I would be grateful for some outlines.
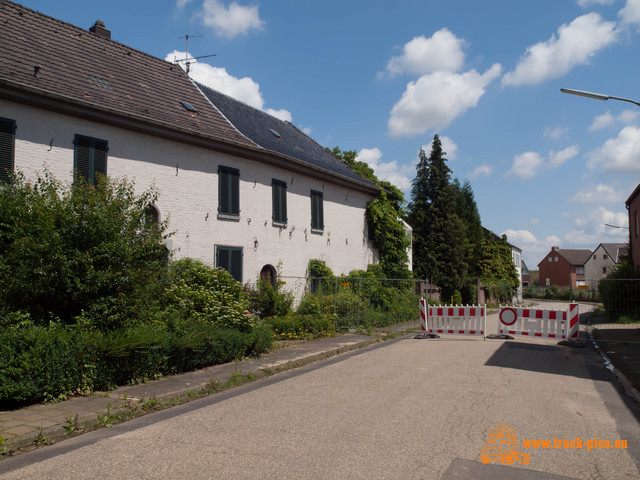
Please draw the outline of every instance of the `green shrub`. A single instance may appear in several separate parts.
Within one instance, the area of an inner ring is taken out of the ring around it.
[[[250,332],[254,324],[254,317],[249,311],[249,299],[241,284],[235,280],[227,271],[211,267],[198,260],[190,259],[182,259],[170,264],[170,285],[164,293],[162,300],[166,310],[165,315],[170,323],[177,319],[199,321],[209,323],[224,329],[235,329],[246,332]]]
[[[84,332],[56,325],[50,327],[33,326],[17,327],[0,327],[0,398],[0,409],[10,408],[37,401],[59,399],[74,393],[88,393],[94,389],[97,378],[95,347],[100,342],[100,334],[96,332]]]
[[[0,224],[0,314],[17,311],[28,312],[34,324],[47,325],[50,319],[72,325],[81,314],[85,322],[90,320],[94,327],[102,330],[122,328],[144,320],[149,302],[153,302],[162,286],[162,276],[168,253],[163,243],[167,224],[152,225],[147,220],[146,211],[158,196],[153,189],[136,196],[133,184],[123,180],[99,179],[96,186],[80,182],[68,188],[56,180],[48,172],[28,183],[18,171],[11,183],[0,189],[0,210],[2,217]]]
[[[271,284],[271,282],[260,279],[256,289],[249,290],[250,306],[251,311],[258,313],[261,317],[284,316],[290,313],[291,311],[294,298],[292,292],[285,292],[281,291],[281,283],[277,282],[275,286]]]
[[[323,336],[331,336],[335,334],[335,326],[333,322],[332,316],[319,317],[310,315],[301,316],[302,315],[269,318],[265,321],[271,326],[273,333],[273,337],[277,340],[281,340],[294,339],[292,340],[313,338]]]

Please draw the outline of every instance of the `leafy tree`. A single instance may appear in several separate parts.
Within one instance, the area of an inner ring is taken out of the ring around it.
[[[443,289],[443,296],[447,298],[463,288],[469,276],[469,256],[470,244],[467,234],[467,224],[461,216],[464,204],[459,185],[451,182],[451,171],[447,165],[439,136],[435,134],[429,158],[422,149],[419,154],[419,160],[416,170],[416,176],[412,182],[411,199],[408,218],[414,234],[414,270],[419,277],[428,278]]]
[[[482,280],[485,285],[490,285],[496,292],[500,292],[499,296],[501,300],[506,300],[512,297],[519,285],[519,279],[514,263],[513,265],[511,248],[507,243],[507,238],[504,234],[500,241],[496,240],[493,235],[489,232],[482,242],[482,248],[478,266]],[[498,288],[501,283],[503,286]]]
[[[404,224],[401,219],[406,216],[404,195],[401,190],[387,181],[382,181],[377,178],[372,168],[364,162],[357,160],[357,154],[355,150],[341,151],[339,147],[325,149],[342,161],[358,174],[379,186],[381,190],[376,199],[368,204],[366,212],[370,236],[374,245],[378,250],[380,257],[380,264],[387,278],[407,278],[411,277],[411,271],[407,268],[408,260],[407,250],[411,244],[411,240],[407,237]]]
[[[27,313],[35,323],[47,325],[51,320],[69,324],[86,321],[101,329],[113,329],[139,320],[149,311],[144,307],[154,302],[163,287],[163,275],[168,256],[163,240],[166,235],[166,223],[154,224],[149,221],[147,213],[158,196],[153,189],[136,196],[132,183],[100,178],[95,186],[80,182],[71,187],[65,186],[46,173],[30,183],[18,172],[11,183],[0,188],[0,307],[0,315],[20,311]]]

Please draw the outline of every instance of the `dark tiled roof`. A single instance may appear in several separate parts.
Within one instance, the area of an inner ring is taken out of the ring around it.
[[[567,260],[571,265],[583,266],[590,257],[592,253],[590,250],[582,249],[558,249],[554,251]]]
[[[627,253],[627,244],[621,243],[603,243],[601,244],[611,259],[616,263],[621,263],[621,257]]]
[[[5,0],[0,0],[0,43],[3,53],[0,65],[0,83],[23,90],[30,88],[56,98],[115,114],[184,130],[230,143],[256,147],[240,133],[201,95],[198,89],[180,67],[82,29]],[[181,105],[182,101],[190,103],[199,113],[194,114]],[[36,65],[40,70],[34,75]]]
[[[308,136],[290,123],[279,119],[215,90],[199,84],[203,92],[232,124],[247,137],[261,147],[298,160],[357,182],[376,188],[375,184],[361,177]]]

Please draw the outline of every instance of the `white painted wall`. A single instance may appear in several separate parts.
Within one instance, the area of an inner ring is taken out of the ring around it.
[[[176,256],[197,258],[214,265],[214,245],[243,246],[243,283],[255,282],[263,265],[279,266],[282,276],[305,276],[309,258],[323,259],[337,275],[355,269],[366,269],[367,265],[377,261],[377,254],[368,240],[364,208],[372,196],[257,162],[93,122],[0,100],[0,116],[16,120],[15,166],[31,179],[46,167],[57,179],[71,184],[74,153],[74,134],[81,134],[109,141],[107,172],[110,177],[125,177],[135,181],[137,190],[142,191],[154,184],[160,193],[157,205],[162,220],[169,218],[169,231],[176,231],[170,242]],[[218,185],[218,164],[240,169],[240,217],[238,221],[217,219]],[[285,230],[272,225],[271,178],[287,181],[288,224]],[[311,233],[311,206],[310,193],[312,189],[324,192],[324,233]]]
[[[602,245],[599,245],[586,262],[584,266],[585,273],[584,277],[588,284],[590,284],[592,288],[597,288],[597,281],[614,271],[617,265]],[[606,273],[603,273],[603,268],[606,268]]]

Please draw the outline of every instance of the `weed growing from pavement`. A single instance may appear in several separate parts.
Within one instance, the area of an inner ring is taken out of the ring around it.
[[[79,426],[79,418],[77,412],[75,417],[66,417],[66,421],[63,425],[64,430],[69,434],[77,433],[81,433],[85,431],[85,428]]]

